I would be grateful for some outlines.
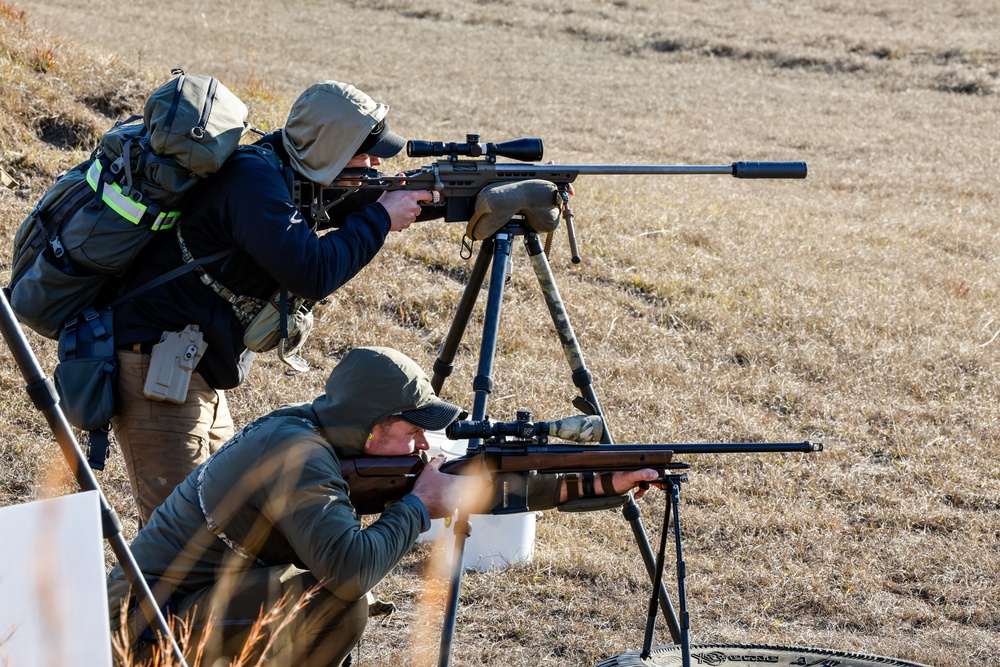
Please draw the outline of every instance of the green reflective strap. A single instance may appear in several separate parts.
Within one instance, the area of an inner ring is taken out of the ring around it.
[[[138,225],[147,211],[147,206],[123,194],[119,184],[113,182],[104,184],[101,194],[102,201],[122,217],[132,223]],[[154,231],[169,229],[173,227],[180,212],[163,211],[158,214],[150,225],[150,229]],[[100,184],[103,166],[100,160],[95,159],[87,173],[87,181],[92,189],[96,192]]]

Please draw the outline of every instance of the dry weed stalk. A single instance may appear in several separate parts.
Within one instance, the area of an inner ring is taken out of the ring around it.
[[[285,595],[267,610],[263,607],[248,632],[240,651],[229,663],[229,667],[262,667],[271,663],[269,656],[279,635],[302,613],[321,587],[317,585],[304,592],[292,604],[290,594]],[[138,657],[132,647],[128,626],[129,619],[125,602],[123,605],[120,626],[111,638],[116,665],[120,667],[176,667],[169,639],[158,635],[155,644],[145,658]],[[214,630],[217,626],[213,615],[195,634],[192,616],[191,612],[182,617],[167,613],[167,619],[177,644],[186,656],[188,667],[201,667]],[[199,637],[192,656],[189,651],[194,636]]]

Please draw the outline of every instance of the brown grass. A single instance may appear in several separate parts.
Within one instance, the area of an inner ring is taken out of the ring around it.
[[[560,231],[551,261],[617,441],[796,440],[818,435],[827,443],[823,454],[698,457],[682,495],[693,640],[825,646],[946,666],[1000,665],[1000,501],[998,383],[998,147],[995,128],[1000,112],[994,7],[991,2],[877,3],[573,2],[404,0],[228,4],[215,16],[140,0],[124,4],[38,0],[25,21],[18,6],[2,5],[4,89],[0,102],[3,169],[23,184],[19,190],[0,189],[0,213],[6,239],[58,169],[72,165],[116,113],[129,113],[173,65],[219,76],[250,100],[254,123],[267,130],[279,125],[289,100],[315,79],[350,80],[392,106],[391,126],[409,137],[451,141],[478,130],[487,141],[541,135],[548,158],[565,163],[725,164],[740,159],[807,159],[811,174],[805,182],[738,181],[721,177],[580,178],[574,203],[583,264],[572,268]],[[464,578],[453,664],[587,664],[641,644],[649,584],[626,523],[614,514],[546,514],[540,517],[533,563]],[[428,224],[392,238],[373,265],[323,305],[307,356],[315,371],[287,376],[277,360],[266,357],[230,401],[238,423],[288,401],[306,400],[320,391],[326,373],[344,351],[356,345],[393,344],[429,368],[449,324],[470,264],[458,258],[461,225]],[[529,266],[518,250],[505,309],[490,413],[502,419],[525,407],[541,419],[565,416],[574,392]],[[371,623],[359,650],[360,664],[425,664],[429,648],[413,649],[410,639],[432,634],[440,618],[418,606],[438,594],[422,575],[432,550],[421,546],[375,592],[400,607],[388,624]],[[39,462],[56,455],[40,418],[26,405],[16,368],[4,361],[0,504],[36,496]],[[470,405],[478,314],[444,395]],[[114,454],[100,482],[126,520],[135,520],[119,460]],[[641,501],[650,537],[658,536],[663,496]],[[110,14],[130,29],[116,31],[114,56],[99,26]],[[54,344],[30,337],[48,370],[54,363]]]

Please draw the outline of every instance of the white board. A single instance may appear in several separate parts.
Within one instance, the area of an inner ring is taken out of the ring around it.
[[[106,667],[111,665],[110,635],[98,492],[92,491],[0,508],[0,661],[0,665],[43,667],[68,665]]]

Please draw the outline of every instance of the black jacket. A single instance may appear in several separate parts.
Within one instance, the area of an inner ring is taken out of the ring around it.
[[[238,252],[204,266],[213,277],[234,293],[268,299],[279,286],[310,301],[324,298],[348,281],[372,260],[382,246],[391,225],[387,211],[379,204],[355,200],[337,207],[340,228],[319,236],[293,205],[285,175],[254,151],[240,151],[223,165],[218,173],[198,185],[187,198],[180,221],[186,246],[195,258],[208,256],[234,246]],[[189,324],[198,325],[209,347],[196,369],[212,387],[226,390],[243,382],[254,355],[242,343],[244,331],[231,306],[192,271],[173,280],[143,292],[119,304],[115,310],[116,343],[118,347],[157,342],[164,331],[179,331]],[[175,231],[167,229],[148,246],[124,280],[118,294],[125,294],[183,264]],[[261,139],[288,165],[278,132]]]

